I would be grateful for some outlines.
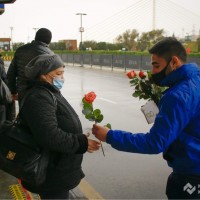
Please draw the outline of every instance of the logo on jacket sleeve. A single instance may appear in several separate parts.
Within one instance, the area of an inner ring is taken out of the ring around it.
[[[196,189],[196,186],[193,186],[189,183],[188,183],[184,186],[183,191],[187,191],[190,195],[194,193]],[[198,192],[199,194],[199,191]]]

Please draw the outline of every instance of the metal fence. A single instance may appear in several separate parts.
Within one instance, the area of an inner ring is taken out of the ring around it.
[[[151,60],[149,55],[116,55],[96,54],[60,54],[60,55],[64,62],[65,62],[69,65],[73,65],[73,66],[77,65],[82,66],[91,66],[91,67],[95,66],[99,66],[100,68],[105,67],[111,68],[113,70],[114,68],[118,68],[123,69],[126,71],[128,69],[147,70],[151,70]],[[200,65],[200,57],[188,57],[188,62],[194,62],[198,64],[199,67]]]

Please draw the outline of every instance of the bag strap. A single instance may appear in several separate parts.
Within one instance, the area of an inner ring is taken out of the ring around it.
[[[26,93],[21,102],[20,109],[19,107],[19,112],[16,119],[15,120],[16,123],[18,123],[20,116],[20,112],[21,114],[22,109],[24,106],[25,101],[27,98],[32,92],[35,88],[41,88],[46,90],[51,96],[53,100],[55,105],[57,106],[57,100],[55,96],[48,88],[41,86],[37,86],[33,89],[32,89]]]

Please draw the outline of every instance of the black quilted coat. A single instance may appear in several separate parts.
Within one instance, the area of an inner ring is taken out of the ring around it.
[[[56,87],[47,83],[38,82],[31,90],[30,95],[25,99],[24,106],[21,113],[24,125],[29,128],[35,139],[43,148],[48,149],[51,153],[50,160],[48,168],[46,181],[40,186],[36,187],[27,184],[23,181],[23,185],[29,190],[33,192],[38,193],[42,190],[59,189],[64,189],[69,190],[77,186],[82,178],[84,177],[84,173],[82,171],[81,166],[83,155],[87,150],[88,144],[87,138],[82,132],[82,127],[79,118],[74,110]],[[47,90],[38,86],[46,87],[51,91],[56,98],[56,103],[55,100]]]
[[[53,52],[49,49],[48,45],[42,42],[38,41],[31,41],[33,42],[24,45],[18,48],[15,53],[14,57],[9,67],[7,74],[8,82],[8,86],[12,94],[14,94],[18,93],[19,97],[19,100],[21,100],[24,94],[27,87],[27,79],[24,74],[24,69],[27,64],[35,57],[42,54],[53,54]]]

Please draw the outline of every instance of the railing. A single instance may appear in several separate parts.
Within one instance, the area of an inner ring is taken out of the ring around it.
[[[147,70],[151,70],[151,59],[149,55],[117,55],[97,54],[59,54],[63,60],[65,62],[69,65],[71,65],[76,66],[74,65],[83,66],[90,66],[91,68],[94,66],[99,66],[100,68],[105,67],[111,68],[112,71],[114,68],[123,69],[126,71],[128,69]],[[199,67],[200,65],[200,57],[188,57],[188,62],[194,62],[198,64]]]
[[[89,66],[92,68],[93,66],[102,68],[103,67],[111,68],[111,70],[116,69],[124,69],[125,72],[128,69],[147,70],[151,70],[151,59],[149,55],[119,55],[99,54],[59,54],[63,60],[65,62],[69,65],[71,65],[76,66],[74,65],[83,66]],[[189,56],[188,58],[188,62],[193,62],[197,63],[198,66],[200,66],[200,57],[193,57]],[[13,58],[13,56],[2,56],[2,58],[6,61],[11,61]]]

